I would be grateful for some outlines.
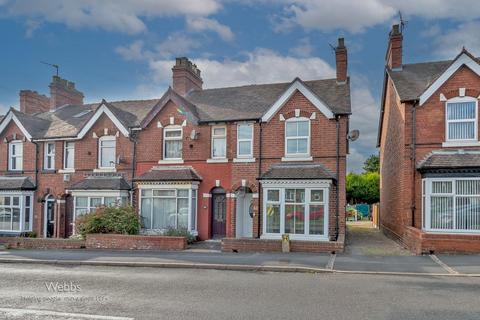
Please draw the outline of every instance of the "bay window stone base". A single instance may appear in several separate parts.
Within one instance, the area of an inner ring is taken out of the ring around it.
[[[221,244],[222,252],[282,252],[282,240],[262,239],[249,239],[223,238]],[[290,241],[290,251],[293,252],[332,253],[330,252],[340,253],[344,252],[345,238],[343,234],[340,234],[337,241],[312,241],[294,240]]]

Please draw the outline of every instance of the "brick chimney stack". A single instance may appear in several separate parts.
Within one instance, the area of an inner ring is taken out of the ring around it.
[[[177,93],[183,96],[187,95],[190,91],[195,90],[202,90],[203,81],[201,77],[201,72],[196,65],[191,62],[187,57],[181,57],[176,59],[176,65],[172,68],[173,78],[172,87]]]
[[[389,34],[389,40],[386,57],[386,63],[387,67],[393,70],[402,70],[402,57],[403,37],[398,24],[392,26],[392,29]]]
[[[338,83],[345,83],[347,80],[348,61],[347,54],[347,49],[344,42],[344,38],[338,38],[338,44],[336,48],[335,46],[336,68],[336,78]]]
[[[20,111],[26,114],[30,114],[30,115],[43,112],[46,112],[50,110],[50,100],[47,96],[39,94],[35,91],[27,90],[21,90],[19,94],[20,98]]]
[[[82,92],[78,91],[75,87],[75,83],[69,81],[58,76],[53,76],[51,84],[49,85],[50,91],[50,109],[52,110],[57,108],[63,105],[70,104],[83,104],[83,100],[84,96]]]

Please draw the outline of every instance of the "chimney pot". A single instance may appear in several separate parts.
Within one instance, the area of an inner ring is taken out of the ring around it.
[[[403,36],[401,32],[398,24],[392,26],[392,29],[389,34],[389,41],[386,56],[386,64],[388,68],[395,70],[401,70],[403,63],[402,59],[403,51]]]
[[[187,95],[190,91],[195,90],[202,90],[203,81],[201,77],[201,73],[197,66],[190,61],[187,57],[180,57],[176,59],[175,65],[172,69],[172,75],[173,79],[172,84],[172,88],[179,94],[183,96]]]
[[[348,62],[347,49],[345,45],[344,38],[338,38],[338,44],[336,48],[335,47],[336,69],[336,78],[338,83],[345,83],[347,80]]]

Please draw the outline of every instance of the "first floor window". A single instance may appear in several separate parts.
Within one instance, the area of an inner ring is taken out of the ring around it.
[[[294,187],[290,188],[280,187],[269,187],[265,189],[264,202],[264,234],[268,236],[273,235],[289,234],[302,237],[313,237],[318,236],[323,237],[327,236],[328,216],[327,212],[328,188],[322,187]]]
[[[99,139],[99,168],[114,168],[116,164],[116,140],[115,136],[104,136]]]
[[[13,232],[31,231],[32,209],[33,195],[17,194],[0,194],[0,231]]]
[[[45,143],[45,147],[44,154],[45,152],[44,161],[44,169],[48,170],[52,170],[55,169],[55,143],[53,142],[47,142],[49,143]]]
[[[253,157],[253,124],[239,124],[237,127],[237,158],[249,158]]]
[[[74,197],[75,217],[77,217],[84,214],[89,213],[102,206],[123,206],[127,205],[128,198],[127,195],[122,195],[120,196],[112,194],[113,195],[100,195],[100,196],[91,194],[93,195],[77,195]]]
[[[480,232],[480,179],[466,178],[447,178],[443,179],[439,178],[426,178],[423,183],[423,191],[422,200],[424,215],[424,228],[428,231],[467,232]]]
[[[64,169],[74,169],[74,160],[75,146],[74,142],[65,142],[64,147]]]
[[[304,156],[310,154],[310,120],[305,118],[290,118],[285,123],[285,156]]]
[[[226,158],[226,127],[222,126],[215,126],[213,127],[212,128],[212,142],[211,140],[212,148],[212,158]]]
[[[8,169],[12,171],[19,171],[23,170],[23,145],[22,141],[13,141],[9,143],[8,148]]]
[[[196,230],[197,189],[179,189],[173,188],[171,189],[141,189],[141,212],[142,224],[145,229],[164,230],[171,228],[178,229]]]
[[[446,105],[446,123],[447,141],[464,140],[475,140],[477,136],[477,100],[469,97],[460,97],[450,100]]]
[[[183,135],[181,127],[173,126],[175,127],[166,127],[164,130],[164,153],[163,158],[164,160],[175,159],[182,159],[182,153],[183,141],[182,139]]]

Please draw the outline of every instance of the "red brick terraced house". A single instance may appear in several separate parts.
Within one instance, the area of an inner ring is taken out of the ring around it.
[[[200,71],[188,58],[177,58],[174,67],[172,85],[160,99],[133,101],[102,102],[94,104],[83,104],[83,95],[71,82],[55,76],[50,86],[50,98],[28,90],[20,91],[20,111],[11,108],[0,123],[0,233],[14,235],[34,230],[39,237],[67,237],[73,234],[76,217],[102,205],[132,204],[138,211],[145,234],[158,234],[170,228],[185,228],[202,239],[224,239],[225,250],[280,250],[282,234],[289,234],[292,241],[292,250],[329,251],[337,249],[345,232],[345,185],[348,123],[351,111],[349,81],[347,74],[347,51],[342,38],[336,48],[337,77],[333,79],[306,81],[296,78],[292,82],[209,89],[204,89]]]
[[[453,60],[406,64],[402,63],[402,45],[403,35],[396,24],[389,36],[378,140],[380,151],[381,181],[381,195],[380,224],[386,233],[399,240],[416,253],[432,252],[480,252],[480,152],[478,100],[480,96],[480,62],[464,48]]]

